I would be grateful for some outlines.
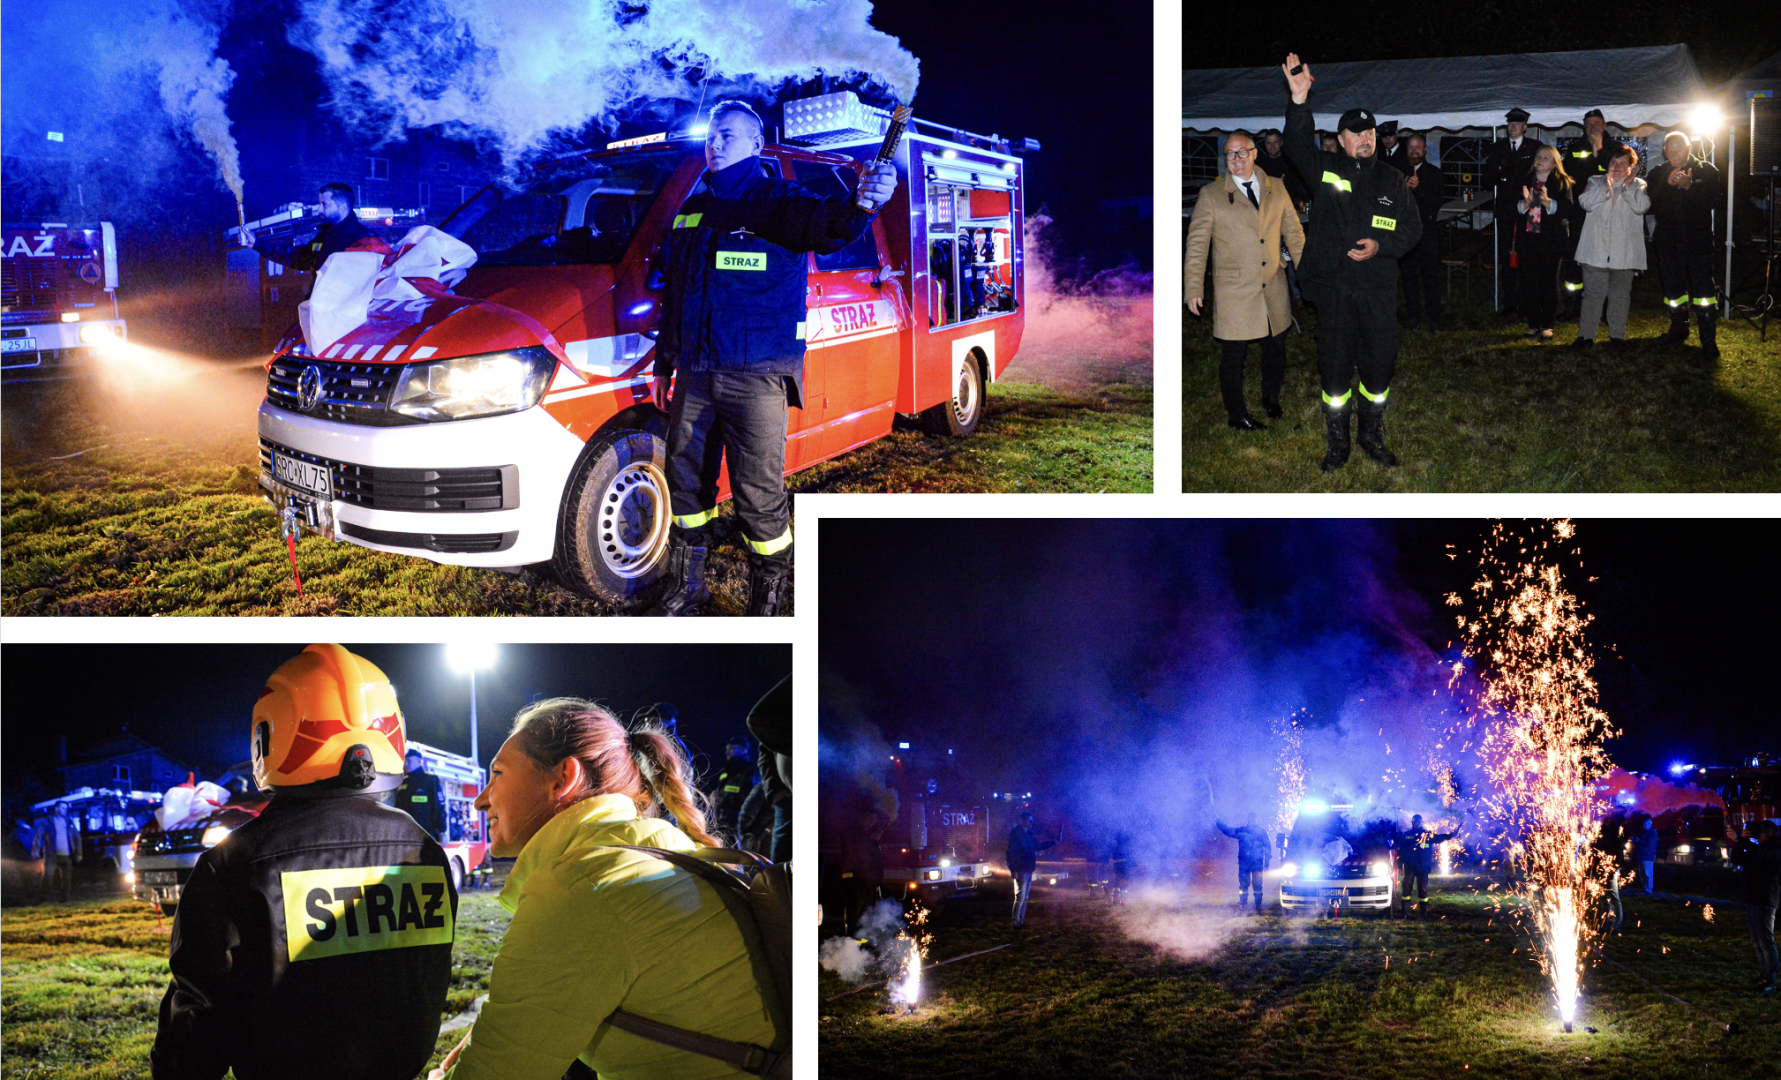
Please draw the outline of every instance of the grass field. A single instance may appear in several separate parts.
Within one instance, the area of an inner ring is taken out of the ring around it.
[[[1184,318],[1183,489],[1189,491],[1433,492],[1514,491],[1670,492],[1771,491],[1781,489],[1781,323],[1770,327],[1767,343],[1743,320],[1720,323],[1718,363],[1707,362],[1694,336],[1686,346],[1669,347],[1652,340],[1668,328],[1652,273],[1636,284],[1628,352],[1614,356],[1600,346],[1581,354],[1563,346],[1577,337],[1576,323],[1558,325],[1554,346],[1534,344],[1521,336],[1523,325],[1496,323],[1486,300],[1454,298],[1440,334],[1404,334],[1387,417],[1387,444],[1402,462],[1397,469],[1379,469],[1357,448],[1346,468],[1325,476],[1319,469],[1326,445],[1311,331],[1316,317],[1299,313],[1305,334],[1289,334],[1285,416],[1266,432],[1240,433],[1227,428],[1217,388],[1217,348],[1208,319]],[[1246,383],[1250,411],[1261,419],[1256,350],[1251,350]]]
[[[6,908],[0,933],[0,1077],[15,1080],[125,1080],[147,1076],[160,1003],[169,983],[167,958],[170,924],[140,902],[109,901]],[[452,980],[443,1021],[468,1008],[476,996],[486,993],[493,961],[508,920],[491,890],[461,896]],[[464,1034],[458,1030],[440,1033],[430,1069]]]
[[[127,398],[90,383],[45,384],[6,390],[0,470],[0,615],[607,615],[615,609],[560,588],[549,576],[529,569],[520,575],[453,567],[306,536],[297,546],[305,596],[297,596],[274,512],[259,494],[253,413],[264,381],[256,366],[211,369],[150,394],[133,386]],[[1152,486],[1151,389],[1145,384],[1057,390],[1032,382],[1010,381],[991,388],[979,433],[958,441],[907,430],[791,479],[792,491],[1150,491]],[[747,567],[737,526],[726,505],[714,527],[718,538],[706,571],[715,599],[702,613],[739,616],[747,607]]]
[[[1665,1000],[1608,964],[1586,973],[1574,1035],[1562,1034],[1545,981],[1520,938],[1471,879],[1445,879],[1428,920],[1250,918],[1207,904],[1132,903],[1120,909],[1075,893],[1037,897],[1025,931],[1013,930],[1002,906],[959,918],[943,912],[929,956],[936,961],[1013,941],[1011,948],[934,970],[915,1015],[890,1015],[874,992],[829,1000],[850,988],[831,972],[821,972],[818,1040],[824,1074],[854,1077],[1162,1077],[1397,1078],[1428,1077],[1781,1077],[1781,1001],[1751,991],[1756,969],[1741,910],[1730,906],[1707,923],[1699,906],[1680,899],[1627,897],[1625,933],[1606,942],[1607,953],[1661,988],[1740,1028],[1729,1037],[1700,1014]]]

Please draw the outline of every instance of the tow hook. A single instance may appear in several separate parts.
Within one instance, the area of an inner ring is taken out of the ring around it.
[[[281,539],[290,540],[296,540],[301,538],[301,523],[299,513],[295,505],[287,503],[280,512]]]

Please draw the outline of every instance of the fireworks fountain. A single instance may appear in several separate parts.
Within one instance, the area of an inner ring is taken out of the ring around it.
[[[1599,707],[1584,633],[1591,620],[1565,582],[1564,563],[1578,563],[1573,523],[1562,521],[1534,524],[1524,534],[1496,522],[1481,554],[1480,576],[1471,588],[1471,612],[1457,617],[1466,642],[1464,655],[1476,664],[1485,723],[1481,748],[1490,786],[1484,805],[1517,841],[1511,848],[1515,888],[1533,922],[1541,968],[1551,981],[1556,1005],[1566,1031],[1573,1029],[1584,953],[1596,930],[1588,916],[1602,896],[1610,867],[1609,855],[1594,848],[1601,810],[1591,783],[1611,768],[1602,743],[1616,733]],[[1458,595],[1448,596],[1450,607],[1468,604]]]
[[[1274,829],[1277,833],[1291,831],[1306,789],[1306,774],[1303,751],[1303,738],[1299,718],[1306,713],[1302,710],[1274,722],[1274,733],[1279,745],[1274,772],[1279,800]]]

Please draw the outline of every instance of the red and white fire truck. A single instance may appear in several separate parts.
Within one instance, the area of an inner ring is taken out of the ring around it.
[[[442,228],[476,248],[479,259],[452,294],[408,302],[374,301],[367,322],[314,356],[295,328],[279,343],[259,417],[262,486],[289,526],[378,549],[454,564],[504,568],[548,562],[570,587],[619,603],[637,598],[660,573],[671,519],[665,476],[665,418],[650,401],[664,239],[703,167],[701,133],[682,132],[625,141],[540,166],[520,186],[490,185],[448,218]],[[804,407],[788,414],[787,472],[803,469],[889,434],[897,414],[918,414],[937,432],[968,435],[981,419],[985,384],[999,379],[1020,345],[1024,314],[1022,159],[1011,142],[915,121],[896,152],[899,188],[866,235],[841,252],[809,259]],[[784,139],[762,151],[766,167],[825,197],[851,192],[888,126],[888,115],[845,91],[786,105]]]
[[[119,316],[116,294],[119,279],[116,234],[110,222],[89,225],[50,223],[24,225],[6,224],[0,232],[0,374],[8,382],[60,377],[73,373],[103,347],[126,337],[125,321]]]

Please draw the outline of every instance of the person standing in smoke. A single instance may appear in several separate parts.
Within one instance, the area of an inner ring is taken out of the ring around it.
[[[841,831],[841,866],[844,932],[852,932],[857,929],[863,916],[881,897],[884,875],[881,841],[884,821],[873,808],[863,809],[855,822]]]
[[[318,271],[331,255],[345,251],[372,251],[388,255],[389,248],[364,226],[355,211],[355,191],[345,183],[330,183],[319,189],[318,196],[323,223],[313,235],[305,239],[275,240],[256,237],[252,231],[243,227],[238,234],[243,247],[252,249],[272,262],[289,266],[296,270],[311,273]]]
[[[702,574],[709,543],[707,525],[716,517],[719,470],[727,457],[732,497],[750,563],[748,615],[778,616],[789,584],[793,551],[790,499],[784,488],[787,407],[803,407],[807,253],[832,254],[858,239],[896,188],[895,165],[875,164],[861,178],[858,192],[820,199],[794,182],[769,175],[761,161],[764,124],[744,102],[730,100],[713,106],[708,127],[705,172],[674,218],[662,260],[665,287],[654,371],[654,402],[669,415],[668,472],[673,520],[664,591],[651,615],[687,616],[711,598]]]
[[[1058,840],[1039,842],[1032,832],[1033,814],[1024,811],[1019,817],[1018,822],[1010,831],[1005,856],[1007,865],[1014,882],[1013,926],[1024,927],[1026,914],[1038,852],[1054,847]]]
[[[1633,836],[1633,855],[1642,875],[1642,887],[1645,895],[1651,895],[1654,890],[1654,871],[1659,842],[1659,834],[1653,819],[1648,816],[1643,816],[1641,829]]]
[[[1776,993],[1778,968],[1781,959],[1775,936],[1776,907],[1781,904],[1781,843],[1777,843],[1777,829],[1772,821],[1764,820],[1746,824],[1731,853],[1731,861],[1742,871],[1741,898],[1745,908],[1750,936],[1757,955],[1759,974],[1756,989],[1767,994]]]
[[[1434,834],[1424,828],[1422,816],[1418,814],[1413,816],[1410,828],[1399,840],[1401,872],[1400,895],[1402,907],[1402,917],[1408,918],[1411,889],[1413,885],[1417,893],[1419,914],[1424,917],[1428,915],[1427,884],[1429,875],[1432,871],[1434,852],[1440,844],[1455,837],[1455,833]]]
[[[1214,823],[1221,833],[1238,841],[1238,910],[1243,911],[1249,895],[1253,891],[1255,913],[1259,915],[1263,906],[1265,889],[1263,875],[1269,865],[1269,840],[1266,830],[1259,826],[1257,815],[1249,812],[1242,827],[1233,828],[1218,820]]]

